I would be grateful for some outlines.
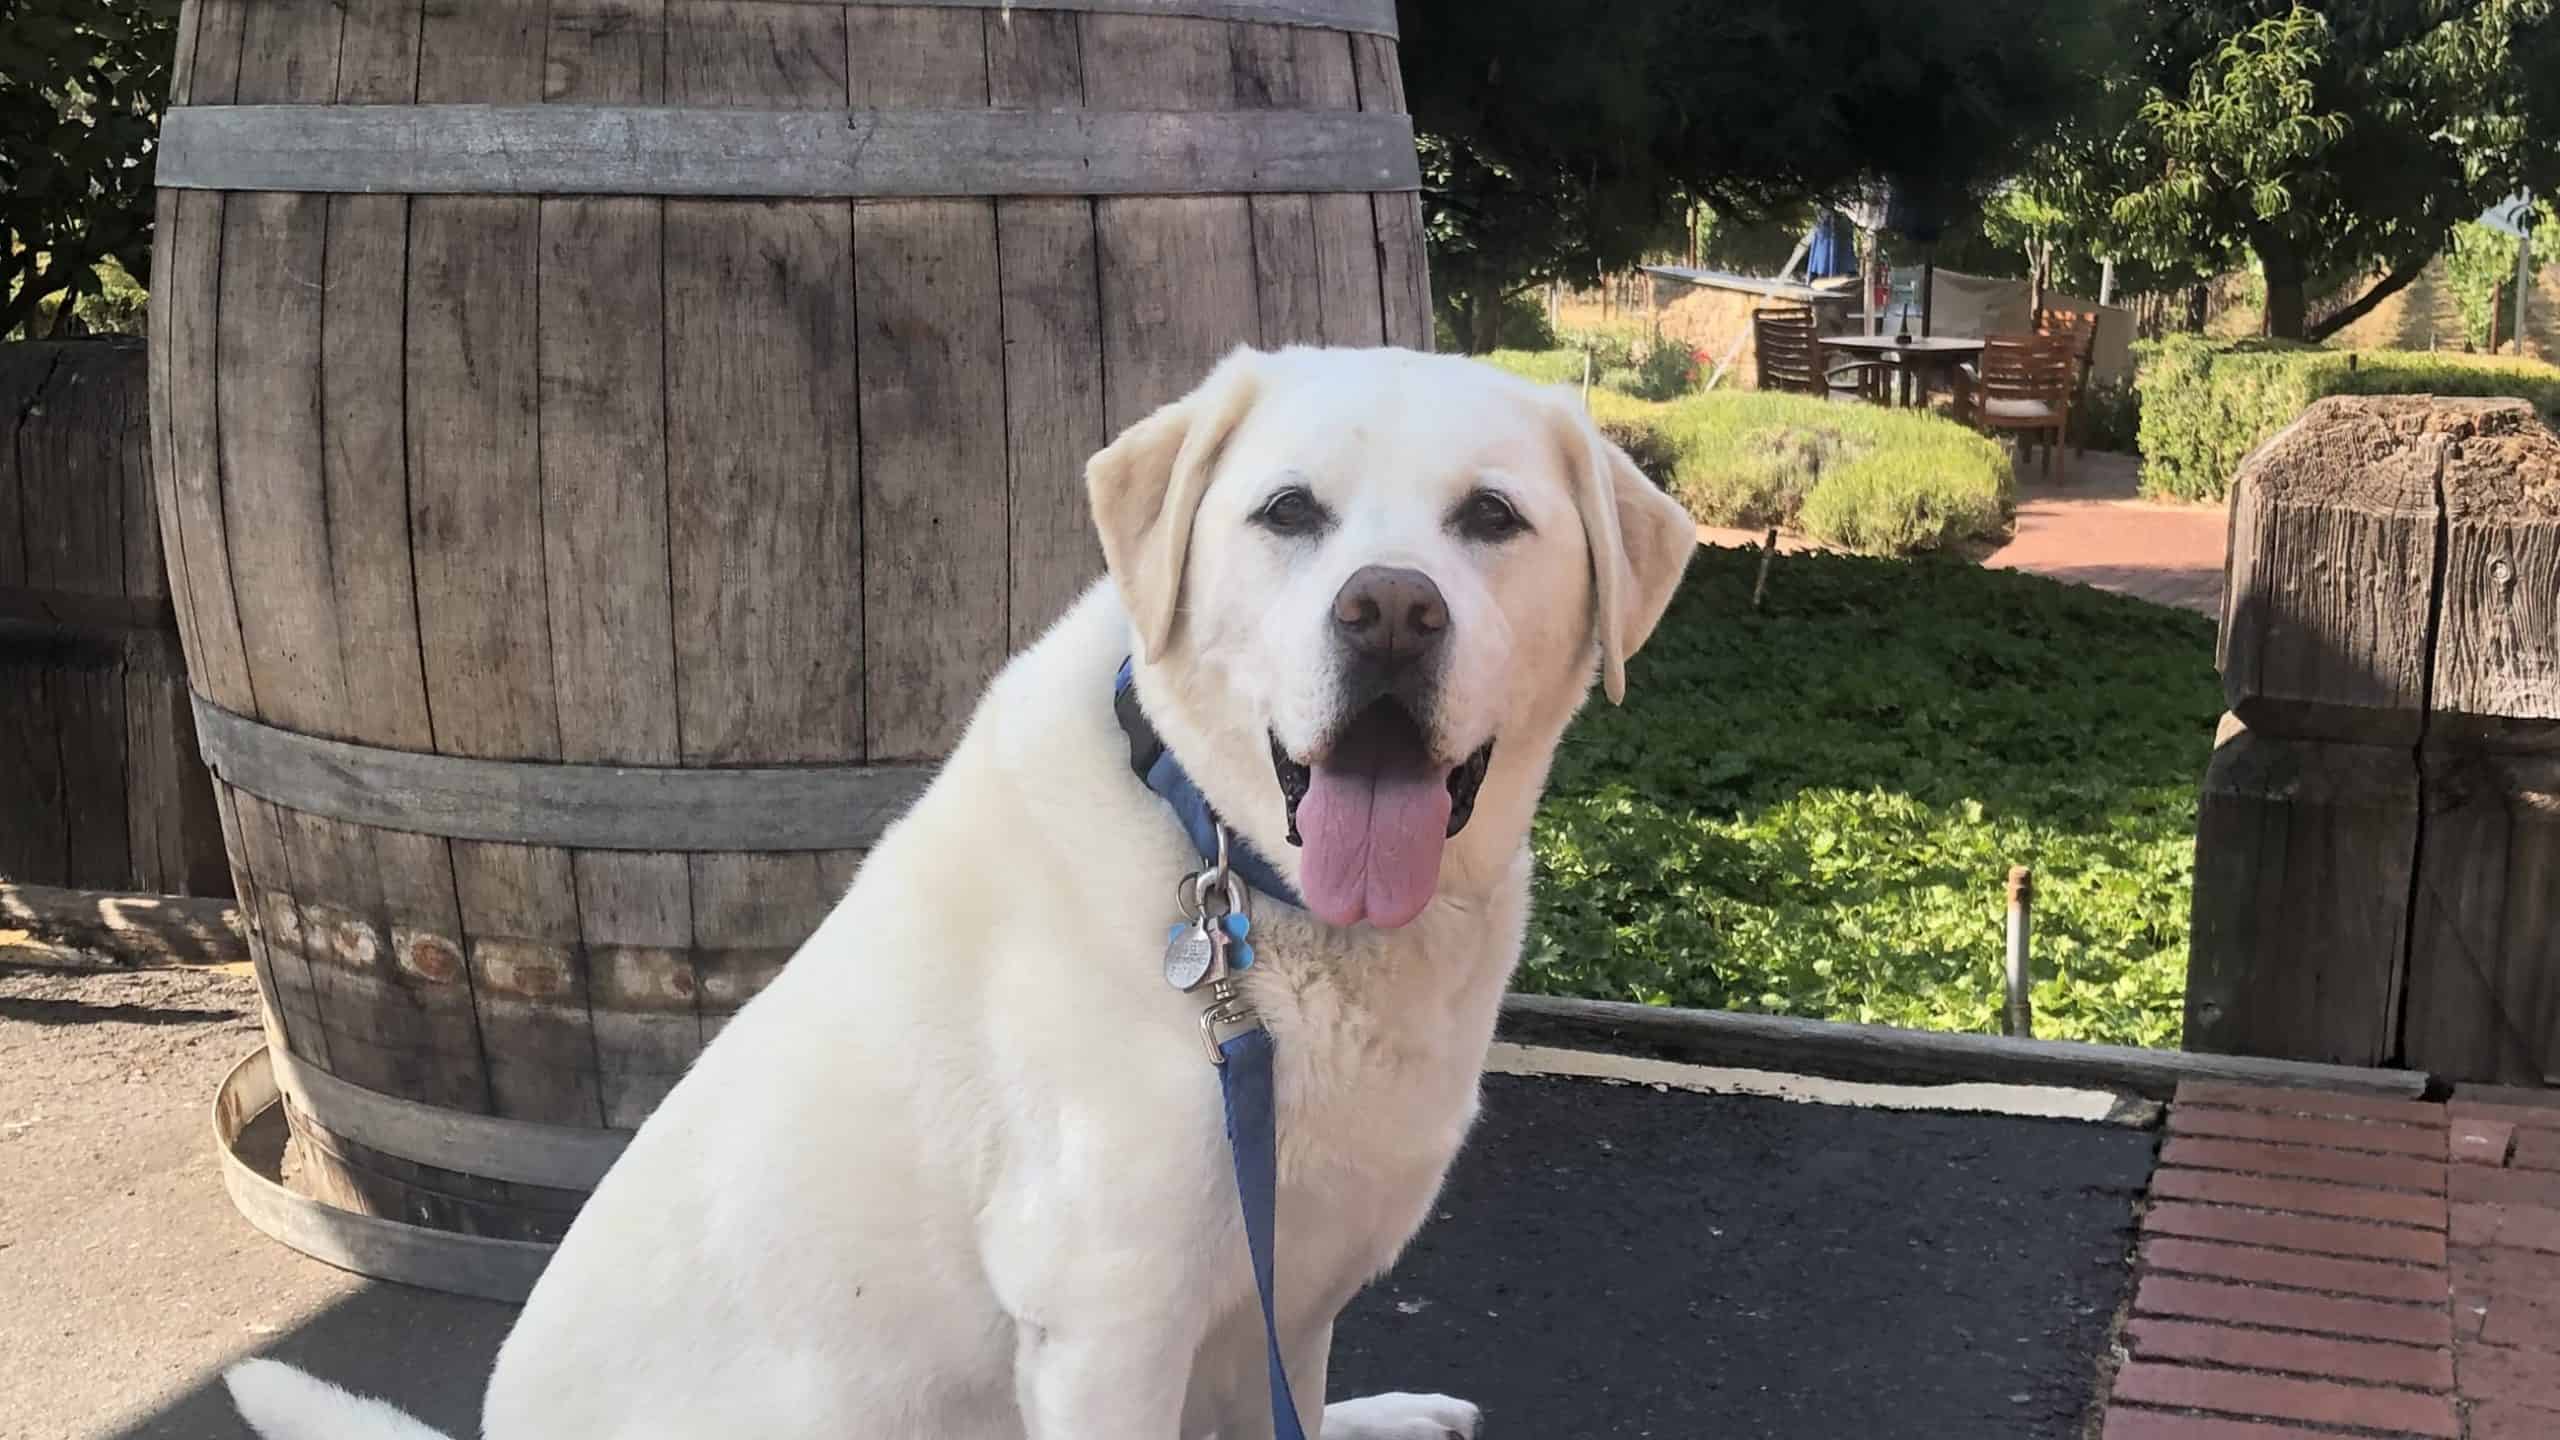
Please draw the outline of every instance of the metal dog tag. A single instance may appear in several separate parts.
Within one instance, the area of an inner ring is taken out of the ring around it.
[[[1187,993],[1199,987],[1218,968],[1225,934],[1212,922],[1205,919],[1173,927],[1164,961],[1164,971],[1166,982],[1178,991]]]

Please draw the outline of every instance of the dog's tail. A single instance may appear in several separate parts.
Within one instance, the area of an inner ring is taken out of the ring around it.
[[[285,1364],[269,1359],[253,1359],[231,1366],[223,1377],[234,1402],[247,1424],[264,1440],[448,1440],[436,1431],[384,1401],[356,1395]]]

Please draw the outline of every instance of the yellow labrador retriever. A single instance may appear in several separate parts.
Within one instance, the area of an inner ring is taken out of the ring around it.
[[[1304,1432],[1330,1440],[1437,1440],[1476,1433],[1477,1409],[1447,1396],[1394,1394],[1323,1404],[1334,1317],[1415,1235],[1477,1113],[1481,1070],[1527,918],[1530,826],[1555,744],[1598,677],[1612,699],[1679,582],[1696,541],[1693,520],[1595,429],[1574,397],[1465,360],[1396,350],[1234,352],[1194,392],[1134,425],[1089,463],[1086,483],[1110,574],[991,683],[961,744],[784,973],[710,1044],[587,1203],[502,1349],[484,1408],[487,1439],[1245,1440],[1275,1433],[1265,1335],[1197,976],[1182,972],[1184,925],[1209,929],[1202,816],[1227,827],[1253,962],[1221,973],[1270,1038],[1277,1121],[1275,1337]],[[236,1403],[267,1440],[425,1437],[418,1421],[272,1362],[230,1371]]]

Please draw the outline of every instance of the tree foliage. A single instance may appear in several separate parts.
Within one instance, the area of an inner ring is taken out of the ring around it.
[[[1587,280],[1675,237],[1691,200],[1743,217],[1809,198],[1842,198],[1879,179],[1934,208],[1954,211],[2015,167],[2028,142],[2053,130],[2076,103],[2112,6],[2000,0],[1937,8],[1920,24],[1901,0],[1840,0],[1820,8],[1786,0],[1675,4],[1652,0],[1406,0],[1400,7],[1407,95],[1424,143],[1426,209],[1443,314],[1464,344],[1505,295],[1549,279]]]
[[[0,0],[0,190],[0,336],[28,323],[48,300],[64,307],[100,288],[99,262],[112,259],[134,275],[147,273],[153,201],[151,156],[168,81],[179,0]]]
[[[2316,8],[2267,0],[2152,0],[2130,65],[2144,99],[2130,117],[2090,115],[2032,169],[2055,174],[2073,149],[2106,157],[2098,179],[2063,200],[2075,223],[2161,265],[2206,271],[2252,254],[2266,282],[2268,330],[2280,339],[2325,339],[2410,282],[2449,243],[2457,225],[2527,182],[2544,187],[2560,175],[2560,84],[2546,72],[2560,64],[2560,25],[2551,0],[2333,0]],[[2345,286],[2361,291],[2324,317],[2309,315],[2309,298]]]

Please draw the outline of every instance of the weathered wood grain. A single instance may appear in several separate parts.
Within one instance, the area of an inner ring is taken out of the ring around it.
[[[416,99],[422,0],[334,0],[343,13],[338,56],[335,98],[339,104],[406,104]]]
[[[844,12],[835,6],[811,7],[765,0],[718,0],[675,5],[667,12],[667,88],[670,104],[692,107],[843,107],[850,104],[847,73],[848,37]],[[654,188],[650,193],[684,193]]]
[[[414,107],[194,106],[168,112],[158,162],[161,185],[189,189],[440,195],[599,194],[925,198],[982,195],[1127,195],[1391,190],[1419,185],[1410,121],[1401,116],[1302,112],[1169,114],[1093,110],[1066,117],[997,110],[861,110],[849,116],[622,106],[515,106],[428,103]]]
[[[543,62],[548,0],[475,0],[469,4],[423,4],[419,28],[417,99],[424,103],[479,101],[520,104],[540,101],[544,86]]]
[[[864,592],[851,207],[841,202],[725,203],[668,201],[670,512],[678,532],[697,538],[675,554],[676,636],[684,765],[841,761],[864,754]],[[832,108],[848,105],[850,41],[843,13],[765,4],[736,7],[728,26],[752,26],[768,38],[752,48],[733,44],[727,29],[696,37],[670,32],[670,101],[683,104]],[[754,990],[788,955],[742,954],[730,916],[757,911],[770,932],[804,936],[823,914],[801,895],[813,856],[695,854],[688,859],[703,1039],[717,1031],[716,1012]]]
[[[291,1055],[326,1068],[331,1062],[324,990],[310,965],[302,906],[294,891],[292,873],[275,807],[253,795],[226,787],[219,792],[224,813],[226,846],[231,852],[242,905],[253,917],[253,949],[269,987],[277,1023]]]
[[[994,203],[978,199],[864,203],[853,210],[860,441],[865,752],[874,759],[914,759],[943,754],[955,741],[1010,638],[1004,344]],[[985,105],[988,96],[982,22],[976,14],[936,9],[853,7],[851,21],[856,105]]]
[[[847,101],[856,110],[889,109],[965,110],[989,105],[987,16],[983,10],[906,5],[859,4],[844,10],[848,42]]]
[[[2414,397],[2337,397],[2321,401],[2258,450],[2235,482],[2224,614],[2218,658],[2228,706],[2253,728],[2274,734],[2375,744],[2414,745],[2422,728],[2428,631],[2436,566],[2443,437],[2426,430],[2427,400]]]
[[[1261,343],[1249,200],[1238,196],[1098,200],[1096,205],[1107,430],[1114,433],[1192,388],[1235,345]],[[1230,27],[1218,21],[1088,15],[1082,29],[1086,103],[1097,108],[1144,104],[1175,110],[1222,111],[1236,103],[1236,76]]]
[[[316,734],[346,734],[346,686],[338,637],[321,435],[322,308],[326,203],[321,197],[267,193],[233,196],[225,207],[217,353],[218,425],[225,532],[235,581],[242,643],[260,718]]]
[[[276,729],[208,705],[198,707],[196,722],[208,761],[228,781],[277,803],[352,823],[474,840],[509,840],[570,847],[640,851],[665,849],[802,851],[866,847],[924,785],[929,765],[810,764],[647,767],[595,763],[509,762],[364,746]]]
[[[208,794],[186,792],[209,783],[190,747],[149,721],[183,682],[184,666],[161,561],[151,453],[148,359],[141,345],[118,339],[0,345],[0,665],[0,818],[0,875],[115,891],[146,885],[175,890],[188,882],[162,859],[220,849]]]
[[[197,689],[221,704],[245,712],[255,710],[231,573],[221,494],[218,394],[218,310],[225,196],[163,193],[169,213],[156,241],[151,323],[153,349],[166,351],[168,385],[155,391],[153,405],[166,409],[164,459],[156,479],[177,540],[170,548],[172,577],[184,580],[190,678]]]
[[[412,565],[408,491],[406,293],[409,258],[409,202],[399,196],[333,196],[328,199],[321,366],[324,460],[338,645],[347,685],[344,733],[415,752],[434,749]],[[415,1098],[475,1113],[491,1104],[448,845],[439,837],[366,827],[332,816],[315,830],[337,848],[340,894],[331,898],[343,955],[369,958],[364,982],[400,1052],[397,1085]],[[347,11],[336,101],[341,104],[405,104],[418,94],[420,22],[417,0],[357,0]]]
[[[2185,1042],[2192,1049],[2369,1065],[2387,1063],[2397,1051],[2410,890],[2416,856],[2419,787],[2416,763],[2407,749],[2272,737],[2227,720],[2205,780],[2200,804]]]
[[[1078,21],[1074,14],[1027,11],[987,18],[984,28],[990,106],[1003,109],[1056,110],[1080,108],[1084,102]]]
[[[10,823],[0,826],[0,877],[33,884],[65,885],[70,879],[69,827],[58,722],[48,692],[48,665],[0,658],[0,753],[12,757],[13,764],[0,768],[0,814],[7,814]]]
[[[1005,433],[1009,479],[1010,647],[1026,647],[1104,571],[1088,513],[1082,479],[1085,461],[1106,443],[1094,206],[1084,199],[1006,198],[996,202],[1004,348]],[[986,27],[991,105],[1032,110],[1073,109],[1083,104],[1083,78],[1076,19],[1065,14],[1020,14]]]
[[[469,938],[468,960],[487,1069],[492,1114],[547,1123],[602,1125],[605,1113],[591,1016],[587,959],[581,945],[574,878],[567,852],[555,847],[456,841],[452,849],[456,890]]]
[[[672,766],[680,759],[669,549],[662,200],[582,197],[545,200],[542,211],[541,340],[544,530],[564,761]],[[689,871],[680,852],[576,850],[571,856],[580,939],[586,955],[602,1117],[607,1125],[634,1129],[699,1053]],[[651,0],[568,13],[554,6],[550,98],[556,101],[664,100],[663,7]],[[563,63],[563,40],[576,41],[574,62]],[[680,834],[662,831],[657,844],[678,845]]]
[[[0,930],[12,937],[0,943],[0,958],[12,964],[60,965],[76,968],[141,968],[158,965],[215,966],[248,963],[247,924],[234,900],[211,897],[187,898],[152,892],[121,892],[84,888],[77,889],[0,882]]]
[[[596,104],[662,102],[666,91],[665,50],[666,0],[551,0],[546,41],[544,96],[545,101]]]
[[[339,0],[259,0],[247,6],[242,21],[242,42],[235,99],[240,104],[327,103],[335,94],[343,17]]]
[[[1381,186],[1373,197],[1386,344],[1427,351],[1435,345],[1419,189]],[[1403,116],[1407,112],[1395,40],[1370,34],[1351,37],[1362,111]]]
[[[182,36],[184,59],[173,76],[173,104],[200,105],[234,104],[249,14],[256,0],[200,0],[185,8],[195,16],[192,36]]]
[[[2432,747],[2425,753],[2425,819],[2409,958],[2406,1062],[2452,1079],[2531,1085],[2560,1083],[2560,965],[2554,965],[2553,937],[2560,936],[2560,755],[2493,754],[2467,748]]]
[[[899,8],[945,8],[1033,15],[1115,14],[1156,17],[1190,17],[1214,20],[1248,20],[1268,24],[1389,35],[1398,33],[1393,0],[786,0],[790,3],[834,5],[849,4],[856,9],[883,3]]]
[[[560,758],[560,724],[547,607],[539,442],[539,203],[529,197],[433,196],[411,201],[406,380],[411,547],[434,748],[447,755],[543,761]],[[559,847],[457,840],[451,847],[452,874],[492,1114],[591,1125],[602,1119],[569,859]],[[419,100],[537,104],[543,91],[543,0],[505,0],[426,16],[420,39]],[[360,107],[328,107],[340,114],[386,113]]]
[[[349,733],[323,450],[321,372],[327,200],[311,195],[259,194],[232,197],[225,212],[216,383],[225,529],[251,686],[262,716],[277,725],[324,735]],[[385,1006],[377,887],[363,833],[289,808],[245,804],[242,821],[263,841],[251,860],[268,905],[293,917],[270,931],[298,964],[286,992],[310,985],[324,1054],[352,1080],[377,1087],[399,1086],[420,1045],[407,1006]],[[330,98],[336,55],[335,10],[298,3],[253,12],[243,53],[241,98],[306,103]]]
[[[2439,402],[2448,434],[2444,473],[2445,563],[2436,622],[2429,739],[2438,745],[2460,740],[2496,749],[2560,749],[2560,440],[2524,401]]]
[[[16,599],[10,608],[42,612],[94,608],[123,610],[127,411],[121,391],[131,380],[105,364],[116,352],[88,345],[14,346],[0,385],[0,533],[0,591]],[[23,812],[25,834],[0,846],[0,873],[54,883],[124,888],[132,883],[121,644],[80,644],[60,626],[32,620],[0,627],[14,674],[0,680],[12,693],[0,698],[8,744],[0,753],[21,766],[22,774],[0,780],[0,794],[23,811],[0,809],[5,824]]]

